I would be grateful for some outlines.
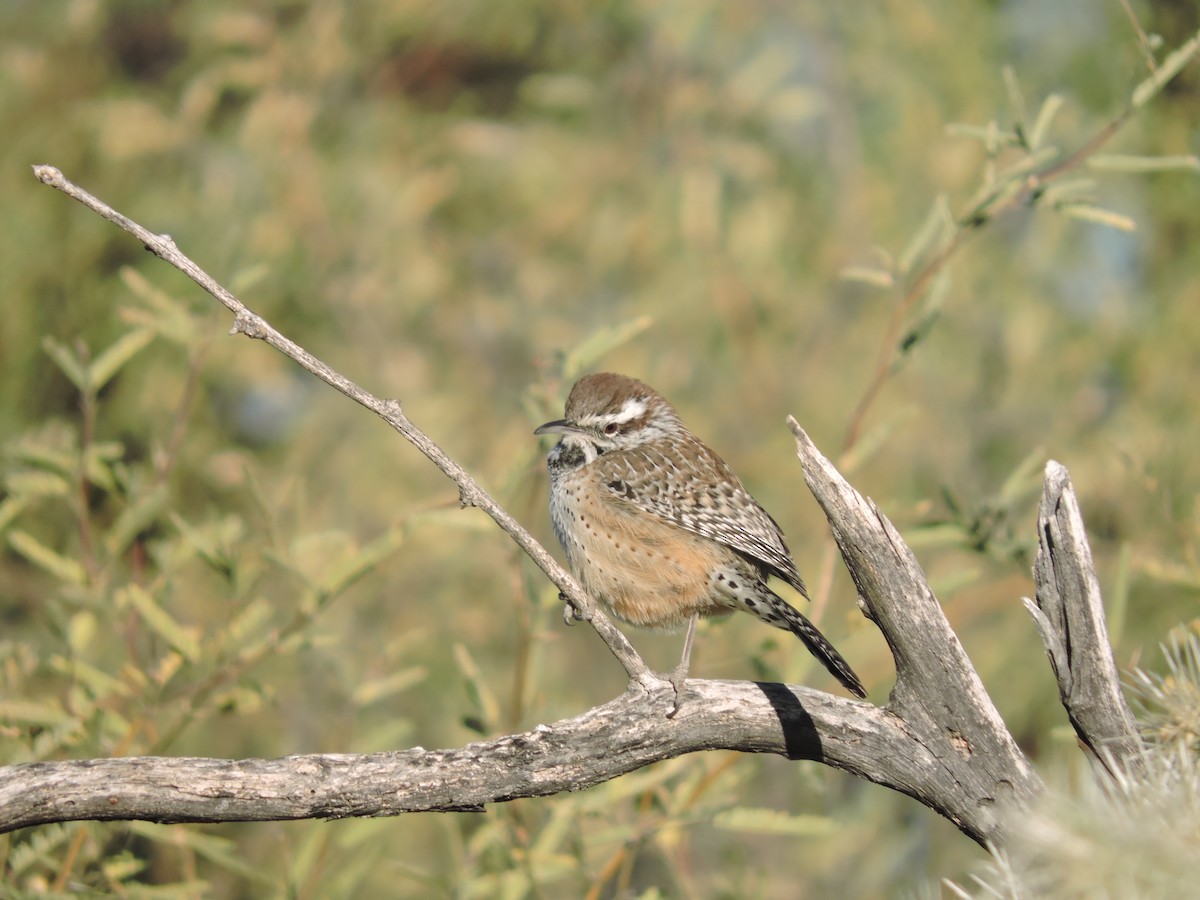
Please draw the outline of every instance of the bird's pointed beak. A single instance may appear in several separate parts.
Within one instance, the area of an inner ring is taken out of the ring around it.
[[[566,419],[561,419],[548,422],[535,429],[533,433],[536,435],[547,434],[562,434],[573,433],[579,431],[578,427],[572,420]]]

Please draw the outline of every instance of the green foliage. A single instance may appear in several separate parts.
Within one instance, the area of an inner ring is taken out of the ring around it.
[[[587,629],[563,630],[555,590],[413,450],[260,344],[224,337],[230,324],[215,304],[116,230],[33,181],[28,166],[47,162],[182,247],[285,333],[379,395],[391,395],[522,520],[550,541],[536,424],[556,416],[576,374],[601,367],[634,373],[660,388],[781,521],[809,584],[825,585],[821,622],[882,701],[891,673],[885,644],[852,610],[853,586],[837,572],[819,512],[806,499],[783,418],[791,412],[912,540],[1007,723],[1040,765],[1071,756],[1049,671],[1018,597],[1027,593],[1039,468],[1048,454],[1070,466],[1112,608],[1118,661],[1127,668],[1192,610],[1200,581],[1195,499],[1200,493],[1199,427],[1188,386],[1200,378],[1194,144],[1195,22],[1176,6],[1137,11],[1158,41],[1135,33],[1121,8],[933,1],[885,17],[848,4],[600,3],[305,4],[123,1],[0,4],[5,326],[0,332],[0,762],[149,753],[230,757],[454,745],[575,713],[622,690],[621,674]],[[0,838],[0,892],[267,896],[408,895],[881,896],[964,871],[978,850],[908,800],[813,766],[711,753],[673,761],[582,794],[506,805],[481,815],[204,827],[119,823],[58,825]],[[697,647],[697,676],[825,679],[795,646],[751,621],[707,627]],[[1024,193],[1131,106],[1121,134],[1038,192]],[[675,661],[678,638],[633,635],[654,666]]]

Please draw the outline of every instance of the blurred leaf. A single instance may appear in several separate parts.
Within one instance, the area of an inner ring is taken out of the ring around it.
[[[349,555],[326,572],[321,581],[321,590],[330,594],[338,594],[375,569],[385,560],[396,552],[404,542],[405,530],[404,526],[397,526],[390,529],[363,547],[352,550]]]
[[[1200,32],[1198,32],[1171,54],[1158,66],[1155,72],[1136,87],[1131,96],[1131,104],[1134,109],[1142,106],[1159,93],[1163,86],[1173,79],[1191,60],[1200,50]]]
[[[941,244],[947,231],[954,228],[953,217],[944,194],[939,194],[934,200],[922,223],[899,255],[897,264],[898,272],[903,275],[908,273],[916,262],[930,247]]]
[[[1114,171],[1132,173],[1183,171],[1200,171],[1200,157],[1193,155],[1159,156],[1146,156],[1115,154],[1105,154],[1090,157],[1087,161],[1088,168],[1103,171]]]
[[[1107,226],[1123,231],[1130,232],[1136,230],[1136,223],[1129,217],[1112,211],[1089,205],[1072,203],[1063,203],[1054,207],[1060,212],[1070,217]]]
[[[1200,567],[1158,557],[1140,551],[1135,564],[1138,570],[1144,575],[1159,582],[1195,591],[1200,591]]]
[[[967,533],[959,523],[944,522],[918,526],[905,530],[905,540],[911,549],[923,549],[941,547],[959,547],[967,544],[969,539]]]
[[[74,351],[49,336],[43,338],[42,345],[44,349],[59,368],[80,392],[84,392],[88,387],[86,366]]]
[[[243,858],[239,844],[234,840],[203,832],[194,827],[179,825],[166,825],[135,821],[125,824],[129,831],[142,838],[172,850],[183,847],[217,864],[222,868],[258,884],[273,885],[275,879],[260,867],[248,864]]]
[[[713,827],[725,830],[756,834],[783,835],[799,837],[826,837],[837,831],[838,825],[830,817],[811,815],[797,815],[771,809],[742,807],[728,810],[717,814],[712,821]]]
[[[912,421],[915,411],[909,407],[891,410],[890,414],[864,432],[855,444],[838,458],[838,468],[847,476],[857,471],[887,445],[889,440],[900,425]]]
[[[1121,544],[1117,559],[1116,573],[1113,584],[1107,595],[1105,605],[1107,617],[1107,626],[1111,644],[1115,648],[1120,646],[1129,607],[1131,574],[1132,568],[1132,545],[1126,541]]]
[[[273,615],[273,606],[263,597],[253,597],[231,620],[226,627],[222,629],[218,637],[224,644],[240,644],[251,638],[260,634]]]
[[[496,728],[501,716],[499,703],[487,681],[483,676],[472,655],[465,645],[455,642],[453,650],[455,662],[469,689],[469,695],[476,706],[482,719],[481,733],[489,733]]]
[[[978,583],[983,577],[984,573],[981,568],[965,566],[954,571],[935,577],[929,577],[929,584],[934,593],[944,602],[955,594],[974,584]]]
[[[51,871],[57,870],[57,858],[51,855],[58,848],[63,845],[85,825],[81,823],[56,824],[40,826],[33,831],[28,841],[14,844],[6,856],[6,867],[13,876],[21,876],[38,864]]]
[[[111,882],[118,883],[125,881],[147,868],[148,862],[138,859],[127,851],[108,859],[101,867],[105,877]],[[157,885],[150,889],[154,895],[158,895],[158,891],[164,888],[169,888],[169,885]]]
[[[572,382],[589,370],[602,358],[650,328],[654,321],[650,316],[641,316],[615,326],[596,330],[567,353],[563,365],[563,374],[568,382]]]
[[[118,609],[128,606],[132,606],[150,629],[164,639],[190,662],[195,662],[200,658],[199,629],[181,625],[157,602],[155,598],[139,585],[127,585],[117,590],[114,598]]]
[[[38,433],[25,435],[7,446],[7,450],[14,460],[27,463],[38,468],[46,469],[64,476],[71,476],[75,473],[77,443],[74,433],[65,433],[65,429],[48,429],[49,433]],[[70,452],[62,447],[69,442],[71,446]]]
[[[1006,504],[1012,504],[1038,494],[1041,490],[1042,478],[1046,460],[1046,452],[1044,446],[1036,446],[1025,456],[1004,481],[998,493],[999,500]]]
[[[404,691],[426,679],[428,673],[424,667],[414,666],[390,674],[381,678],[358,684],[352,694],[352,701],[359,707],[365,706]]]
[[[194,527],[172,510],[170,514],[171,521],[201,558],[222,575],[229,576],[234,575],[235,561],[228,549],[240,539],[244,531],[243,522],[236,516],[226,516],[217,521],[208,523],[201,528]]]
[[[1066,202],[1088,203],[1092,202],[1096,186],[1096,179],[1089,177],[1059,180],[1043,191],[1038,202],[1049,205]]]
[[[172,650],[163,655],[154,666],[147,671],[150,681],[160,687],[165,686],[180,670],[186,661],[180,653]]]
[[[22,496],[9,496],[0,502],[0,532],[4,531],[11,523],[26,507],[29,503],[29,495]],[[67,493],[64,488],[63,493]]]
[[[124,307],[120,310],[122,320],[127,323],[140,326],[144,330],[148,330],[179,346],[188,347],[194,342],[196,330],[195,319],[185,304],[152,284],[136,269],[131,266],[123,266],[120,271],[121,280],[134,296],[143,303],[145,308],[132,308]]]
[[[71,490],[71,486],[67,479],[57,474],[35,471],[18,471],[5,477],[5,485],[9,493],[14,495],[4,502],[15,501],[19,498],[24,499],[35,497],[66,496]],[[4,514],[0,511],[0,528],[6,520]]]
[[[119,444],[111,442],[88,445],[84,460],[84,474],[88,482],[93,486],[101,488],[107,493],[116,493],[118,489],[116,480],[111,467],[109,463],[120,458],[124,453],[124,448]]]
[[[523,80],[520,89],[521,99],[530,105],[550,110],[572,112],[586,108],[592,101],[596,94],[596,86],[588,79],[570,72],[561,74],[535,74]]]
[[[8,533],[9,545],[24,558],[66,583],[79,586],[85,584],[87,580],[86,570],[79,562],[61,555],[47,547],[27,532],[13,529]]]
[[[81,610],[70,616],[66,630],[67,644],[75,654],[80,654],[89,647],[97,632],[97,621],[95,613],[90,610]]]
[[[850,281],[865,283],[887,289],[895,287],[895,279],[892,273],[885,270],[866,267],[852,266],[841,269],[838,274],[840,279]]]
[[[133,692],[129,685],[109,673],[103,671],[77,657],[72,659],[57,655],[50,658],[50,666],[52,670],[60,673],[84,685],[96,702],[102,702],[112,697],[122,697],[131,696]],[[77,713],[82,715],[82,710],[75,709]]]
[[[1023,176],[1057,159],[1061,151],[1056,147],[1051,146],[1032,151],[998,173],[997,182],[1012,182],[1014,188],[1022,190],[1025,186]]]
[[[980,141],[990,152],[994,152],[1002,145],[1012,145],[1020,143],[1019,137],[1015,132],[998,130],[994,122],[984,126],[977,126],[959,123],[948,124],[945,128],[946,133],[951,136],[971,138]]]
[[[148,329],[135,329],[122,336],[94,359],[88,368],[88,378],[93,390],[99,391],[138,353],[152,342],[155,336],[154,332]]]
[[[167,507],[170,499],[170,494],[166,485],[160,483],[125,507],[109,529],[105,539],[106,550],[110,557],[115,558],[125,551],[138,535],[153,525]]]
[[[61,708],[50,704],[24,700],[0,699],[0,721],[25,725],[54,726],[76,721],[75,717]]]
[[[1017,124],[1017,133],[1027,140],[1030,129],[1024,99],[1018,83],[1016,73],[1011,65],[1004,65],[1002,69],[1002,77]]]
[[[1055,92],[1047,96],[1040,107],[1037,117],[1030,129],[1028,136],[1028,142],[1031,149],[1036,150],[1040,148],[1046,133],[1063,104],[1063,97]]]

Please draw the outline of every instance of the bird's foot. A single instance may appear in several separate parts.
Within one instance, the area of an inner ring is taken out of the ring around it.
[[[674,690],[674,698],[671,710],[667,713],[667,718],[674,718],[681,706],[688,672],[688,666],[684,663],[680,663],[669,675],[668,679]]]
[[[588,617],[582,613],[567,599],[566,595],[561,592],[559,594],[559,600],[564,603],[563,612],[563,617],[564,623],[568,626],[572,626],[580,622],[586,621]]]

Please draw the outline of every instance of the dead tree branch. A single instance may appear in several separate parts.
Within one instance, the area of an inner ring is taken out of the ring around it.
[[[1106,628],[1103,603],[1082,517],[1066,468],[1052,460],[1046,465],[1044,490],[1038,517],[1039,548],[1034,567],[1036,601],[1024,601],[1038,628],[1058,683],[1060,698],[1079,739],[1103,762],[1137,759],[1142,744],[1132,713],[1123,695]]]
[[[631,681],[648,690],[658,685],[659,679],[646,665],[625,637],[591,600],[575,579],[504,509],[471,476],[403,413],[400,401],[379,399],[281,334],[178,249],[170,235],[155,234],[65,178],[55,166],[36,165],[33,172],[40,181],[68,195],[140,240],[149,251],[181,271],[233,313],[235,320],[230,332],[264,341],[331,386],[379,416],[419,450],[459,487],[461,506],[475,506],[489,515],[533,560],[557,586],[582,619],[589,621],[625,670]]]

